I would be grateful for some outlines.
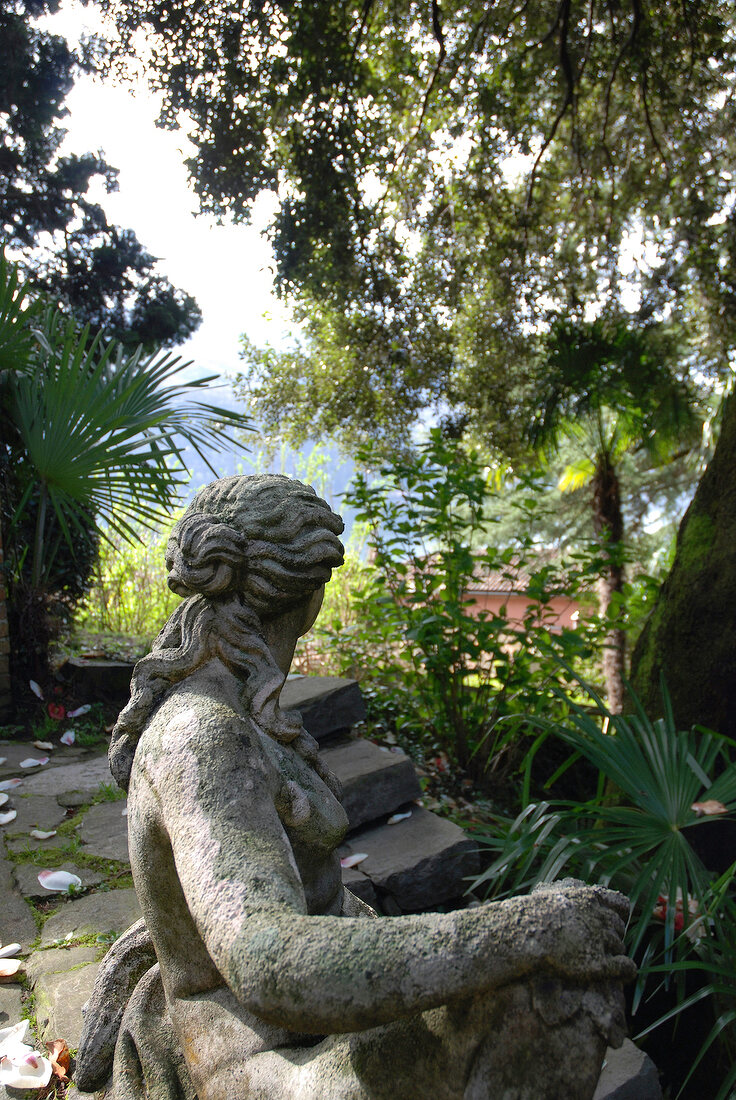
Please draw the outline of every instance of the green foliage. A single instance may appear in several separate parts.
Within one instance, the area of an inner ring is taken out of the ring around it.
[[[492,832],[479,836],[480,843],[494,858],[472,887],[498,899],[529,889],[536,883],[572,874],[586,882],[607,884],[629,895],[633,907],[625,942],[641,969],[633,1005],[635,1013],[655,994],[665,994],[672,1006],[646,1028],[646,1033],[673,1021],[691,1004],[709,999],[719,1021],[711,1034],[732,1052],[736,1045],[736,997],[734,944],[736,940],[736,863],[720,878],[708,871],[699,854],[709,830],[736,811],[736,778],[731,762],[733,743],[706,729],[677,730],[665,691],[665,718],[650,722],[634,697],[635,713],[625,717],[611,714],[594,694],[595,715],[571,702],[568,720],[556,723],[537,716],[531,720],[542,731],[527,756],[522,812],[514,819],[499,817]],[[571,761],[583,757],[599,771],[598,793],[583,803],[529,802],[530,776],[538,751],[548,738],[559,739],[572,753]],[[725,1098],[735,1079],[731,1073],[718,1095]],[[693,807],[698,803],[711,804],[704,812]],[[619,792],[612,800],[610,784]]]
[[[539,714],[556,705],[552,687],[564,680],[556,655],[571,659],[591,657],[591,638],[582,630],[558,629],[548,603],[557,594],[570,598],[588,578],[583,568],[574,573],[542,560],[522,538],[516,548],[471,550],[475,536],[492,521],[490,485],[477,457],[434,431],[413,456],[379,465],[377,481],[360,472],[345,499],[368,526],[372,563],[359,569],[351,586],[353,619],[331,630],[333,650],[341,655],[343,665],[362,676],[364,689],[391,711],[396,726],[480,777],[491,762],[514,757],[514,746],[529,710]],[[521,570],[529,603],[519,618],[476,609],[468,592],[477,571],[496,572],[512,585]],[[375,457],[367,449],[359,454],[359,462],[369,469]]]
[[[64,545],[77,565],[90,558],[89,529],[104,537],[107,530],[135,538],[134,524],[159,523],[175,506],[188,476],[182,449],[189,443],[204,459],[204,448],[220,450],[235,442],[227,432],[250,427],[245,417],[200,399],[215,377],[181,380],[186,364],[167,355],[145,356],[141,348],[127,356],[120,345],[79,329],[53,305],[23,310],[27,289],[7,264],[0,271],[0,302],[7,304],[0,318],[0,347],[14,345],[18,355],[1,377],[0,473],[4,547],[16,638],[13,654],[27,665],[20,675],[44,678],[48,631],[48,601],[64,589],[69,596],[80,595],[67,584],[68,559],[61,574],[57,568],[60,548]],[[28,515],[33,515],[34,531],[29,530]]]
[[[170,527],[162,532],[151,532],[139,527],[136,540],[130,541],[117,532],[110,531],[101,545],[87,596],[78,608],[75,620],[77,624],[90,631],[132,635],[152,639],[181,599],[168,589],[165,553]],[[172,526],[181,513],[175,513],[171,519]]]
[[[61,155],[58,150],[66,132],[61,123],[67,111],[63,103],[78,73],[89,70],[100,44],[89,40],[75,51],[63,38],[39,26],[39,18],[58,11],[58,0],[1,0],[0,5],[0,40],[2,44],[3,77],[0,83],[0,130],[3,144],[2,183],[0,190],[0,239],[11,246],[38,287],[62,301],[77,319],[122,340],[131,351],[140,343],[150,349],[182,343],[201,323],[201,314],[194,299],[156,271],[156,259],[144,249],[133,231],[109,225],[102,207],[90,197],[90,190],[99,182],[109,191],[117,189],[117,173],[99,154]]]

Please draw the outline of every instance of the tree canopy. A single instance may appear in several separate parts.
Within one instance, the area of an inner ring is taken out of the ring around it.
[[[141,245],[133,231],[110,225],[101,206],[89,198],[90,185],[95,178],[102,179],[109,191],[117,188],[117,172],[97,153],[62,155],[59,150],[64,137],[65,100],[78,73],[91,69],[99,44],[91,41],[77,52],[61,37],[42,29],[36,20],[59,9],[59,0],[0,0],[0,221],[0,234],[38,287],[65,303],[78,319],[123,341],[126,346],[173,346],[182,342],[198,327],[202,317],[195,300],[156,271],[156,259]]]
[[[423,408],[508,447],[535,401],[535,336],[562,315],[583,321],[592,310],[625,306],[643,321],[696,319],[687,355],[703,377],[722,373],[732,344],[736,277],[736,220],[733,215],[734,67],[736,44],[731,6],[717,0],[587,0],[396,2],[245,3],[241,0],[155,4],[148,0],[102,0],[118,29],[117,58],[135,53],[145,32],[150,77],[163,94],[162,124],[175,128],[184,117],[198,151],[188,165],[204,210],[243,219],[262,188],[277,192],[280,206],[271,227],[280,290],[294,298],[307,338],[292,356],[249,349],[248,383],[255,409],[271,428],[288,427],[293,435],[354,433],[401,438]]]

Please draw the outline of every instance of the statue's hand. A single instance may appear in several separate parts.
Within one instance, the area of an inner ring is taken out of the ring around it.
[[[531,926],[528,932],[532,953],[543,959],[557,976],[575,980],[629,982],[636,977],[636,966],[627,956],[623,940],[629,909],[629,900],[620,893],[598,886],[588,886],[574,879],[565,879],[558,882],[541,884],[535,888],[528,900],[531,906],[529,914]]]

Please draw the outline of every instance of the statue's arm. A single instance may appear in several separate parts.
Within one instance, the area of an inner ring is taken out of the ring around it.
[[[622,928],[612,895],[579,889],[542,897],[532,896],[450,914],[397,917],[377,920],[307,915],[304,895],[286,834],[276,813],[263,762],[253,747],[219,727],[216,742],[194,735],[163,761],[154,782],[185,898],[208,952],[231,989],[250,1011],[270,1022],[297,1031],[322,1034],[363,1029],[514,981],[536,971],[596,979],[624,977],[627,964],[619,938]]]

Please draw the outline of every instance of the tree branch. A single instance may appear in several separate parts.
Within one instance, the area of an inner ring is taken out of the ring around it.
[[[554,138],[560,123],[567,113],[570,107],[574,105],[575,81],[575,76],[568,48],[568,37],[571,0],[561,0],[556,22],[560,30],[560,64],[565,80],[565,96],[562,104],[536,158],[530,174],[526,204],[527,212],[531,205],[537,171],[544,155]]]

